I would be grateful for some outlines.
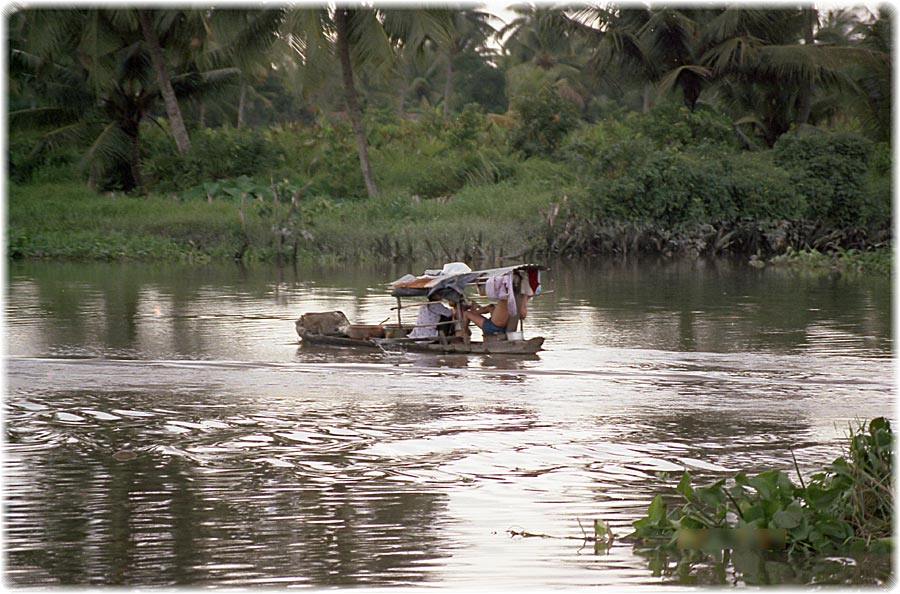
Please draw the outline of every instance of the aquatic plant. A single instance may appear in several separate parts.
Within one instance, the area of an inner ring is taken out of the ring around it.
[[[669,508],[659,494],[653,499],[646,515],[633,523],[634,531],[630,536],[642,545],[709,551],[736,549],[785,549],[790,554],[817,554],[890,549],[894,508],[893,485],[893,434],[889,423],[883,416],[850,430],[850,443],[847,451],[806,482],[798,473],[800,486],[795,485],[784,471],[771,469],[751,477],[742,472],[734,476],[730,487],[724,478],[707,486],[695,488],[689,472],[685,471],[675,490],[684,503]]]
[[[891,275],[893,251],[889,245],[877,248],[865,250],[837,248],[828,254],[815,249],[806,249],[798,250],[788,247],[785,253],[772,257],[766,264],[785,266],[802,270],[833,270],[843,272],[870,272],[885,275]]]

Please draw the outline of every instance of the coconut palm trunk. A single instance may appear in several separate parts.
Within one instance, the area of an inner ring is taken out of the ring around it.
[[[191,150],[191,144],[166,66],[160,43],[154,26],[151,12],[147,10],[138,10],[143,36],[148,46],[153,64],[156,71],[161,92],[179,153],[183,156]]]
[[[447,60],[446,79],[444,89],[443,120],[443,124],[445,128],[449,125],[449,119],[450,101],[452,93],[453,75],[454,72],[453,67],[454,58],[456,53],[455,48],[452,48],[448,51]]]
[[[244,123],[245,115],[247,89],[248,85],[246,79],[242,77],[237,117],[237,128],[242,128]]]
[[[336,47],[341,67],[345,93],[345,99],[356,141],[362,174],[366,185],[367,193],[370,198],[377,196],[377,190],[368,155],[365,130],[363,126],[361,113],[354,84],[350,53],[350,44],[349,19],[352,11],[344,8],[336,8],[334,17],[337,33]]]
[[[814,81],[811,76],[809,79],[801,82],[799,94],[797,101],[797,124],[807,124],[811,114],[813,97],[816,90]],[[815,42],[815,35],[814,30],[818,20],[818,14],[815,8],[803,10],[804,22],[804,44],[811,47]]]

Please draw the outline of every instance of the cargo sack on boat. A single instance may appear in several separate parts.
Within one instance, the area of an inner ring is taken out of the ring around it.
[[[317,312],[304,314],[297,320],[296,325],[297,330],[300,335],[305,333],[332,336],[337,336],[346,335],[351,325],[343,312],[339,311],[331,312]]]

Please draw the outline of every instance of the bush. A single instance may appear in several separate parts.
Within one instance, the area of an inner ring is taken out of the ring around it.
[[[175,145],[169,137],[157,129],[146,127],[143,135],[145,188],[163,192],[173,191],[199,184],[203,181],[266,173],[274,169],[280,161],[276,146],[267,140],[262,130],[255,128],[206,128],[193,131],[191,135],[192,151],[185,157],[178,155]]]
[[[728,158],[728,185],[737,210],[741,217],[760,221],[783,220],[802,220],[806,212],[806,203],[803,197],[796,191],[791,174],[784,169],[775,165],[770,154],[763,152],[742,152]]]
[[[366,195],[365,183],[361,173],[358,155],[350,123],[346,122],[337,122],[332,124],[326,124],[316,131],[312,139],[312,157],[307,166],[308,175],[319,182],[323,192],[337,198],[359,198]],[[373,163],[378,160],[379,151],[374,147],[370,147],[369,156]],[[303,164],[298,164],[298,170]]]
[[[651,153],[626,175],[597,179],[589,190],[596,214],[602,218],[612,218],[628,221],[648,221],[662,224],[669,227],[690,222],[732,220],[740,215],[733,190],[728,162],[708,159],[700,156],[659,151]]]
[[[465,183],[464,167],[454,155],[447,155],[440,158],[436,157],[429,159],[428,163],[409,172],[408,181],[408,189],[410,193],[427,198],[450,195],[462,188]]]
[[[579,120],[576,107],[569,101],[563,98],[553,88],[546,88],[537,94],[518,96],[511,107],[519,113],[518,126],[513,129],[509,139],[511,150],[520,151],[527,157],[538,155],[552,156],[560,146],[567,133],[578,126]]]
[[[655,108],[647,116],[633,119],[634,127],[640,134],[651,139],[661,147],[680,148],[710,145],[737,150],[739,146],[730,118],[726,114],[716,111],[707,105],[699,104],[693,112],[682,104],[669,104]]]
[[[807,201],[807,218],[826,221],[839,225],[855,225],[871,215],[867,212],[862,214],[859,207],[866,204],[865,181],[868,169],[868,158],[872,151],[872,143],[860,135],[849,132],[830,132],[815,130],[789,133],[782,136],[773,148],[775,163],[789,171],[794,179],[797,192]]]
[[[41,150],[40,145],[44,131],[19,131],[14,134],[10,134],[8,138],[7,155],[8,175],[11,181],[18,183],[24,183],[38,179],[49,181],[70,179],[74,176],[79,176],[76,168],[79,158],[77,150],[72,147],[66,147],[55,151]]]
[[[448,140],[451,147],[458,148],[473,148],[477,141],[479,133],[484,124],[483,118],[478,105],[471,103],[465,106],[462,112],[453,119],[452,124],[447,131]]]

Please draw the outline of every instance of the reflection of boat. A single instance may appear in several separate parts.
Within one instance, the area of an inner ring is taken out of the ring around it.
[[[426,271],[422,276],[407,275],[390,283],[392,296],[397,297],[397,323],[373,325],[351,324],[342,312],[311,312],[300,317],[295,324],[297,332],[304,343],[390,350],[443,353],[480,354],[532,355],[542,349],[544,337],[524,338],[519,318],[511,318],[506,333],[485,336],[483,341],[473,341],[467,333],[449,337],[439,334],[435,337],[415,338],[409,336],[417,324],[404,324],[402,313],[405,308],[419,305],[403,306],[402,298],[419,297],[434,300],[435,296],[449,301],[456,306],[455,324],[460,329],[467,288],[477,286],[482,293],[485,285],[509,283],[506,285],[513,294],[510,303],[524,294],[531,296],[540,294],[540,272],[543,266],[528,264],[474,271],[460,263],[452,263],[439,270]]]

